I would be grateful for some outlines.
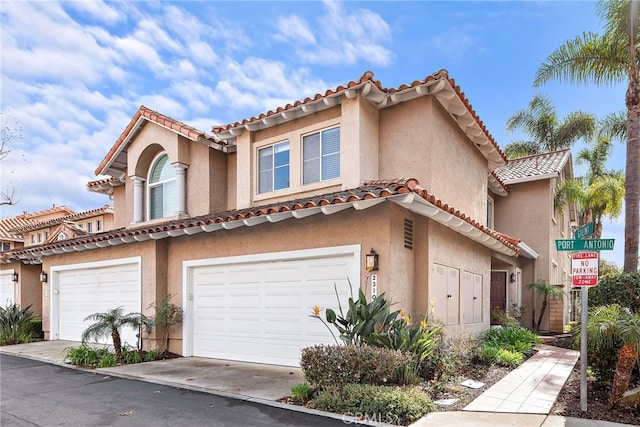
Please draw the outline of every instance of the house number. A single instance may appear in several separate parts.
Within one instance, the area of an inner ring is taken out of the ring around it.
[[[371,295],[372,299],[375,299],[377,296],[377,275],[373,274],[375,275],[371,275]]]

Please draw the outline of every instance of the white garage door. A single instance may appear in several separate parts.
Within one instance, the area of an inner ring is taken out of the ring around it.
[[[8,305],[13,304],[15,300],[15,286],[13,280],[13,270],[9,270],[0,272],[0,306],[5,307]]]
[[[57,329],[53,329],[53,339],[80,341],[82,333],[92,322],[83,320],[88,316],[95,313],[106,312],[118,307],[122,306],[125,314],[141,312],[140,266],[137,260],[133,262],[116,262],[87,264],[62,267],[54,272],[53,312],[52,316]],[[127,327],[120,331],[123,342],[135,347],[137,343],[137,330]],[[111,343],[111,338],[109,334],[102,342]]]
[[[188,268],[191,285],[191,299],[186,315],[191,314],[186,326],[191,328],[190,351],[185,347],[185,353],[197,356],[291,366],[299,366],[301,348],[320,343],[336,344],[326,325],[311,316],[315,304],[322,308],[322,317],[327,306],[337,310],[336,286],[343,307],[346,311],[348,297],[352,294],[348,279],[353,282],[353,291],[357,293],[359,272],[358,268],[359,252],[354,253],[354,247],[348,247],[350,252],[326,250],[312,257],[306,257],[310,251],[265,255],[243,259],[216,260],[213,265],[200,265]],[[335,337],[339,340],[338,332],[334,330]]]

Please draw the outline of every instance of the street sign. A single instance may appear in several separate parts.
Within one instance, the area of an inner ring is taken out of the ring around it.
[[[572,283],[574,287],[589,286],[596,286],[598,282],[598,252],[577,252],[572,255]]]
[[[610,250],[614,250],[614,243],[615,239],[589,239],[585,240],[571,239],[559,239],[555,241],[556,243],[556,249],[559,251],[579,251]]]
[[[593,235],[595,227],[593,222],[590,222],[578,228],[574,231],[574,239],[583,239],[588,236]]]

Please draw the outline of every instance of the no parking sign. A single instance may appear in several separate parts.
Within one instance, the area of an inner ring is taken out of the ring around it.
[[[591,286],[596,286],[598,282],[598,252],[577,252],[572,255],[572,282],[574,287]]]

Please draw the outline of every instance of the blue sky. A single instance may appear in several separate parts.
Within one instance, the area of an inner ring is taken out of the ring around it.
[[[1,162],[2,189],[15,188],[20,203],[0,208],[1,217],[49,208],[52,204],[65,205],[77,211],[91,209],[110,203],[106,197],[86,191],[86,183],[97,178],[93,172],[141,104],[208,132],[213,125],[237,121],[359,78],[368,69],[388,88],[421,79],[445,67],[501,147],[523,136],[505,134],[505,122],[516,111],[525,108],[536,93],[546,94],[553,102],[560,118],[579,109],[601,117],[624,109],[625,85],[601,87],[550,83],[539,89],[531,87],[535,73],[545,57],[564,42],[586,31],[602,33],[601,23],[595,13],[595,1],[515,1],[511,2],[451,1],[238,2],[208,1],[104,2],[98,1],[54,2],[1,1],[0,6],[1,96],[2,126],[21,127],[21,138],[12,138],[10,155]],[[604,237],[616,238],[616,250],[602,253],[604,258],[623,265],[623,217],[613,222],[605,221]],[[624,145],[617,142],[609,167],[624,170]],[[574,158],[581,145],[574,146]]]

